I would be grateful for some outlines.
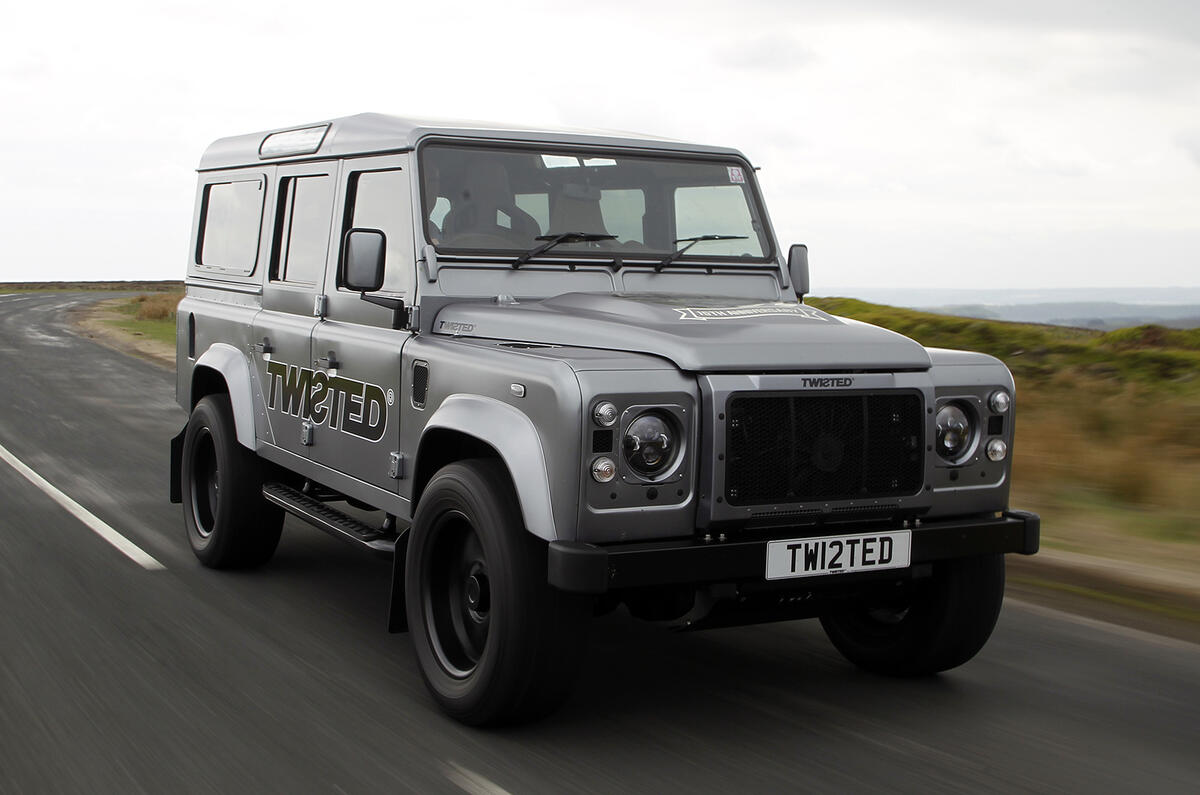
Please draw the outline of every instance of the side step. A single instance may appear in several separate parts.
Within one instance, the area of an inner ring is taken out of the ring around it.
[[[263,487],[264,498],[304,521],[335,536],[352,542],[383,556],[393,556],[396,543],[396,536],[370,526],[295,489],[279,483],[266,483]]]

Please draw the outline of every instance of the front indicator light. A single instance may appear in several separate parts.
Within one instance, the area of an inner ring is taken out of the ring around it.
[[[1011,398],[1009,394],[1001,389],[992,393],[988,401],[990,409],[997,414],[1005,414],[1009,409],[1011,405]]]
[[[592,463],[591,472],[593,478],[596,482],[603,483],[607,483],[612,481],[616,475],[617,468],[615,462],[610,457],[599,457]]]
[[[611,427],[616,421],[618,417],[618,411],[615,405],[607,400],[598,404],[593,408],[592,415],[594,422],[601,427]]]
[[[994,462],[999,462],[1004,460],[1007,455],[1007,445],[1002,439],[992,439],[987,443],[986,450],[987,457]]]

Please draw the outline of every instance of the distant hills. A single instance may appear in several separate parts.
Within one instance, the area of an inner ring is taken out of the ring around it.
[[[1103,330],[1110,330],[1151,324],[1180,329],[1200,328],[1200,288],[1080,288],[984,290],[968,289],[861,288],[832,288],[821,290],[824,295],[853,295],[864,300],[948,315],[1015,322],[1046,324]]]
[[[1173,305],[1127,304],[1107,302],[1067,302],[1006,305],[954,305],[927,307],[926,311],[942,314],[1017,322],[1036,323],[1106,330],[1152,324],[1181,329],[1200,327],[1200,305]]]

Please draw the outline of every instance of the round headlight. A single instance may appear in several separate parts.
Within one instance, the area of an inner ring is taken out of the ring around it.
[[[997,414],[1003,414],[1007,412],[1011,406],[1011,398],[1009,394],[1001,389],[992,393],[988,402],[992,411]]]
[[[595,405],[592,412],[592,416],[595,423],[602,427],[611,427],[616,421],[618,417],[618,410],[612,402],[604,401]]]
[[[1007,445],[1002,439],[992,439],[987,443],[986,450],[987,457],[994,462],[999,462],[1004,460],[1007,454]]]
[[[939,410],[936,416],[936,448],[939,455],[947,461],[954,462],[961,458],[966,453],[972,442],[973,431],[971,421],[965,409],[958,404],[948,403]]]
[[[641,475],[651,477],[661,474],[667,470],[676,457],[679,442],[673,424],[666,417],[654,412],[647,412],[639,416],[630,423],[626,430],[622,443],[625,459],[633,470]]]
[[[607,483],[613,480],[616,474],[617,469],[616,464],[610,457],[598,457],[592,464],[591,471],[592,476],[598,483]]]

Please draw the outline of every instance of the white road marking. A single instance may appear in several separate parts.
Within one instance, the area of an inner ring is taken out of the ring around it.
[[[464,791],[472,795],[510,795],[508,791],[483,776],[451,761],[447,761],[444,771],[446,778]]]
[[[51,498],[99,536],[136,563],[148,570],[164,570],[165,566],[53,485],[17,458],[4,446],[0,444],[0,458]]]

